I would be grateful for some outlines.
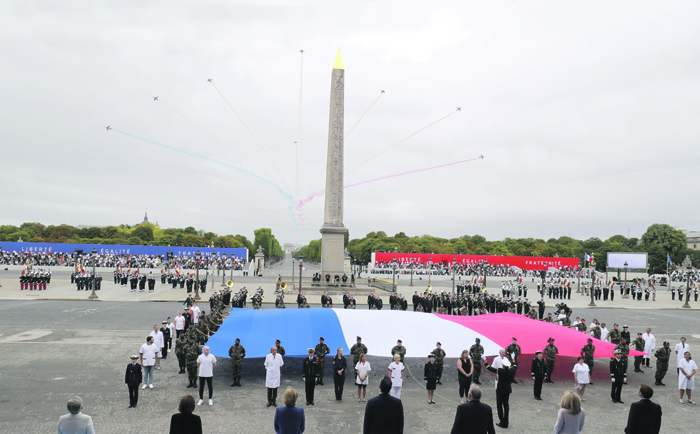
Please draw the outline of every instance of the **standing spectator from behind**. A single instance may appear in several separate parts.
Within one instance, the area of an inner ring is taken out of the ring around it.
[[[695,404],[695,403],[691,398],[691,392],[694,388],[694,376],[698,368],[694,360],[692,360],[690,352],[686,351],[684,354],[684,359],[679,362],[679,371],[680,369],[679,378],[680,402],[683,405],[683,399],[684,389],[687,394],[687,398],[688,403]]]
[[[67,403],[67,408],[70,414],[60,416],[57,428],[57,434],[95,434],[92,418],[88,415],[82,414],[81,411],[83,408],[83,400],[78,396],[73,396]]]
[[[140,358],[140,363],[143,369],[144,379],[142,389],[144,389],[148,386],[153,389],[153,382],[154,368],[158,359],[158,348],[153,342],[153,337],[148,335],[146,343],[142,345],[139,352]]]
[[[584,363],[583,357],[579,356],[575,365],[572,371],[574,375],[575,384],[575,388],[581,401],[584,401],[583,397],[585,392],[586,386],[590,383],[589,376],[589,369],[588,365]]]
[[[492,411],[490,406],[480,402],[481,396],[481,389],[476,385],[472,385],[469,389],[467,396],[467,402],[458,406],[451,434],[495,434]]]
[[[394,361],[388,367],[392,381],[391,396],[400,399],[401,391],[404,379],[404,373],[405,367],[400,361],[400,355],[396,354],[394,357]]]
[[[344,388],[345,379],[345,375],[347,367],[347,363],[346,359],[343,355],[343,347],[338,347],[336,356],[332,360],[333,374],[335,395],[337,401],[342,401],[342,396]]]
[[[138,388],[142,381],[142,366],[137,362],[138,356],[133,354],[131,357],[131,363],[126,366],[125,383],[128,387],[130,404],[128,408],[134,408],[137,406],[138,398]]]
[[[474,372],[474,364],[470,358],[468,350],[463,350],[460,357],[457,362],[460,403],[463,405],[465,393],[467,395],[471,385],[472,376]]]
[[[637,402],[631,404],[627,425],[625,429],[625,434],[658,434],[660,430],[662,415],[661,406],[649,400],[653,395],[653,389],[649,386],[645,384],[641,384],[638,393],[641,399]]]
[[[208,388],[208,394],[209,398],[208,403],[211,407],[213,404],[212,396],[213,392],[213,369],[216,365],[216,359],[214,355],[210,354],[210,350],[209,346],[203,346],[203,354],[199,355],[197,359],[198,374],[200,382],[199,387],[199,400],[197,405],[201,405],[203,401],[204,382],[206,381]]]
[[[554,427],[554,434],[577,434],[581,432],[583,428],[585,419],[585,412],[581,407],[581,402],[578,396],[572,391],[566,391],[563,396],[560,405],[561,407],[558,412],[557,420]]]
[[[370,399],[367,403],[365,413],[363,428],[363,434],[403,434],[404,421],[403,406],[401,400],[390,395],[393,385],[392,379],[388,376],[384,376],[380,382],[380,395]]]
[[[369,373],[371,369],[370,363],[366,361],[366,356],[364,353],[360,355],[360,359],[355,366],[356,382],[358,389],[358,402],[362,401],[360,400],[366,401],[366,388],[368,384],[368,379]],[[361,390],[362,392],[362,398],[361,395]]]
[[[305,416],[303,408],[294,407],[298,398],[298,392],[290,386],[285,392],[282,399],[285,406],[276,408],[274,420],[274,429],[276,434],[300,434],[304,432],[305,428]]]
[[[171,421],[169,434],[202,434],[202,427],[201,418],[197,415],[192,414],[195,407],[194,397],[190,395],[182,396],[178,409],[180,411],[171,417]]]
[[[280,385],[283,362],[283,357],[277,353],[277,347],[272,345],[270,354],[267,355],[264,364],[266,371],[266,383],[268,403],[267,407],[276,406],[277,389]]]
[[[162,357],[162,351],[164,344],[164,338],[163,334],[160,330],[157,325],[154,325],[153,330],[150,334],[151,337],[153,337],[153,342],[157,348],[158,354],[158,359],[156,362],[156,369],[160,369],[160,360]]]
[[[515,369],[511,365],[509,359],[503,359],[501,362],[501,367],[497,368],[490,366],[484,359],[484,364],[487,370],[495,373],[497,381],[496,392],[497,412],[498,410],[499,421],[496,425],[502,428],[508,428],[509,422],[509,398],[512,391],[512,380]]]

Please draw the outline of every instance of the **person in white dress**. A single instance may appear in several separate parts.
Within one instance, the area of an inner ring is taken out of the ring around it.
[[[266,357],[264,364],[266,371],[266,383],[268,399],[267,407],[276,406],[277,389],[280,385],[281,379],[282,367],[284,364],[282,355],[277,354],[277,347],[272,345],[270,353]]]
[[[690,350],[690,346],[686,343],[686,338],[682,336],[679,343],[675,345],[675,353],[677,357],[677,371],[679,374],[680,363],[684,358],[684,354],[685,352]]]
[[[368,377],[371,370],[370,363],[366,361],[366,354],[361,354],[359,362],[355,366],[356,378],[356,382],[358,389],[358,402],[365,401],[366,403],[366,389],[369,381]]]
[[[575,384],[575,388],[581,401],[584,401],[583,397],[585,392],[586,387],[590,382],[589,375],[590,369],[588,365],[584,363],[583,357],[578,357],[577,363],[574,367],[572,371],[574,375]]]
[[[651,354],[654,354],[654,350],[656,343],[655,336],[651,332],[651,328],[647,327],[645,332],[642,336],[645,342],[644,352],[650,354],[643,357],[643,365],[648,368],[651,368],[650,364],[650,360]]]
[[[154,343],[158,349],[158,359],[156,365],[156,369],[160,369],[160,361],[162,357],[162,350],[164,346],[164,337],[158,326],[159,325],[154,325],[154,330],[150,334],[153,338]]]
[[[691,398],[691,390],[694,390],[694,376],[698,368],[694,360],[691,359],[691,355],[689,351],[684,352],[684,358],[678,363],[679,371],[679,379],[680,403],[683,404],[683,396],[685,391],[687,395],[687,399],[688,403],[695,404],[695,403]]]
[[[390,392],[390,395],[396,398],[400,399],[402,385],[404,380],[404,373],[405,367],[400,361],[400,357],[397,353],[394,357],[394,361],[387,367],[390,372],[390,376],[392,381],[392,388]]]

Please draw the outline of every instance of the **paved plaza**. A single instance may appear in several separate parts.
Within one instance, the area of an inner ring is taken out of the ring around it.
[[[186,375],[178,375],[176,358],[168,358],[155,376],[155,388],[140,391],[138,408],[129,410],[127,390],[123,382],[124,370],[130,355],[136,353],[153,325],[174,314],[181,306],[178,302],[74,301],[47,300],[0,302],[0,374],[4,382],[0,394],[0,433],[54,433],[58,416],[66,413],[65,403],[70,396],[77,394],[85,400],[85,413],[92,416],[98,433],[165,433],[168,429],[170,416],[175,412],[180,397],[195,391],[186,388]],[[273,410],[265,407],[266,400],[262,359],[245,359],[243,367],[243,388],[231,388],[229,359],[220,359],[214,377],[214,405],[196,407],[207,433],[251,433],[272,432]],[[449,433],[458,401],[455,358],[447,358],[443,382],[436,394],[437,405],[429,406],[421,383],[424,355],[412,354],[409,347],[407,362],[410,373],[402,391],[407,433]],[[564,391],[572,389],[573,359],[558,357],[553,385],[545,385],[542,402],[532,398],[532,381],[529,376],[530,357],[523,357],[511,401],[511,424],[507,432],[519,433],[548,432],[554,424],[559,401]],[[695,311],[632,309],[577,309],[574,315],[627,324],[633,333],[651,325],[658,342],[668,339],[674,346],[681,335],[686,335],[691,348],[700,348],[700,319]],[[643,374],[630,373],[629,384],[623,390],[624,405],[611,404],[607,359],[598,359],[593,377],[594,384],[587,389],[584,407],[587,412],[585,432],[623,432],[630,404],[637,400],[636,387],[643,382],[653,385],[652,369]],[[308,433],[360,433],[365,406],[356,402],[356,389],[349,379],[346,384],[344,401],[335,403],[331,375],[326,371],[326,385],[317,387],[315,407],[305,408]],[[662,405],[664,414],[662,433],[694,432],[700,410],[697,406],[678,404],[677,378],[673,369],[666,378],[667,387],[655,387],[654,400]],[[286,358],[282,387],[292,386],[301,392],[300,403],[304,405],[301,360]],[[378,394],[378,381],[390,362],[389,358],[370,357],[374,372],[368,396]],[[484,402],[496,407],[492,376],[486,372],[483,377]],[[449,349],[453,354],[462,349]]]

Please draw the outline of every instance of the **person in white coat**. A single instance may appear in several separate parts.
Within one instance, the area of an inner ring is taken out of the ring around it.
[[[156,366],[156,369],[160,369],[160,360],[162,357],[162,350],[164,346],[164,336],[157,325],[154,325],[154,330],[150,334],[153,338],[154,343],[158,350],[158,358]]]
[[[651,368],[650,364],[650,360],[651,354],[654,354],[654,350],[656,343],[655,336],[651,332],[651,328],[647,327],[645,332],[642,336],[645,342],[644,352],[649,354],[643,357],[643,365],[647,368]]]
[[[69,414],[60,416],[57,428],[57,434],[95,434],[92,418],[80,412],[83,407],[83,400],[78,396],[74,396],[68,401],[67,406]]]
[[[675,345],[675,353],[677,357],[677,373],[679,373],[680,365],[681,362],[684,358],[684,354],[685,352],[690,350],[690,346],[686,343],[686,338],[682,336],[679,343]]]
[[[264,364],[266,371],[266,382],[268,402],[267,407],[276,406],[277,389],[280,385],[281,379],[282,367],[284,364],[282,355],[277,354],[277,347],[272,345],[270,353],[266,357]]]
[[[695,404],[695,403],[691,398],[691,390],[694,390],[694,376],[698,368],[694,360],[691,359],[691,355],[689,351],[684,352],[684,358],[678,363],[679,371],[679,380],[680,402],[683,405],[683,395],[685,390],[688,399],[688,403]]]

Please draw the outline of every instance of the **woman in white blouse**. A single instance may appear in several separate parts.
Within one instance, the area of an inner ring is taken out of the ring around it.
[[[694,376],[698,368],[694,360],[691,359],[691,355],[689,351],[684,352],[684,359],[682,359],[678,362],[679,374],[680,404],[684,403],[683,399],[684,391],[687,393],[688,403],[695,404],[695,403],[691,398],[691,392],[694,388]]]
[[[360,400],[362,392],[362,400],[366,402],[366,390],[368,383],[368,377],[371,370],[370,363],[366,361],[366,355],[361,353],[360,361],[356,364],[355,368],[356,374],[356,383],[358,387],[358,402],[362,401]]]

